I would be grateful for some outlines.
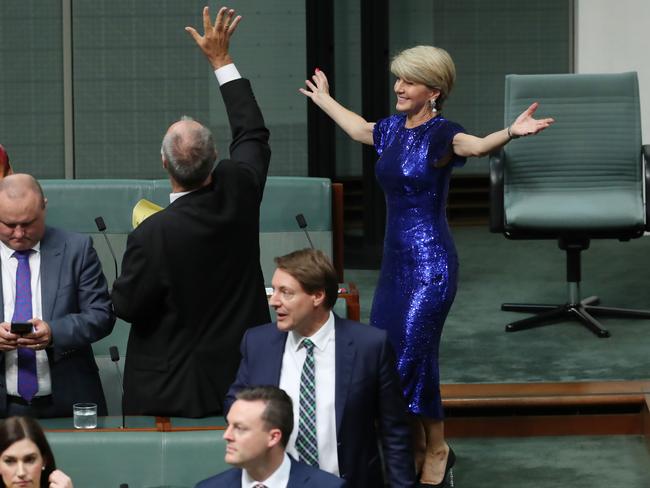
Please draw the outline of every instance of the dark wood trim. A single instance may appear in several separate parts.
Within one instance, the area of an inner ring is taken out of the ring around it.
[[[344,194],[344,188],[342,183],[332,183],[332,211],[333,263],[337,273],[339,283],[344,283]]]
[[[169,417],[156,417],[156,424],[159,431],[167,431],[171,430],[171,422]]]
[[[547,436],[582,435],[643,435],[643,422],[641,412],[637,414],[570,415],[548,416],[511,416],[460,418],[446,418],[445,423],[445,433],[447,437],[524,437]]]
[[[644,406],[642,410],[642,429],[646,442],[646,446],[649,453],[650,451],[650,394],[645,396]]]
[[[306,28],[307,54],[305,79],[310,79],[316,68],[323,70],[330,81],[330,91],[333,96],[336,89],[334,85],[335,75],[334,50],[334,2],[323,0],[305,0],[306,18]],[[308,148],[308,176],[334,179],[336,171],[335,127],[333,121],[320,109],[314,103],[308,102],[307,106]]]
[[[175,427],[171,426],[168,430],[169,432],[200,431],[225,431],[227,427],[224,425],[215,425],[211,426],[181,426]]]
[[[389,0],[361,0],[361,20],[362,116],[371,123],[387,116],[389,111]],[[373,147],[364,145],[362,155],[363,186],[364,198],[364,252],[378,263],[381,257],[381,248],[383,239],[386,213],[384,195],[375,178],[375,164],[377,157]]]
[[[445,421],[445,432],[450,437],[487,437],[563,435],[644,435],[650,440],[650,415],[647,408],[650,403],[650,381],[603,381],[597,382],[483,384],[447,384],[441,386],[444,406],[449,415]]]
[[[343,293],[339,293],[339,298],[345,299],[346,305],[347,317],[349,320],[360,321],[360,309],[359,292],[357,287],[354,282],[347,283],[347,292]]]
[[[650,393],[650,381],[603,381],[601,382],[577,382],[543,383],[473,384],[441,384],[441,392],[445,405],[463,406],[464,404],[496,402],[504,404],[509,402],[513,404],[539,401],[543,403],[550,399],[556,399],[559,403],[571,398],[580,399],[590,399],[613,402],[628,401],[616,398],[629,397],[637,398]]]
[[[43,428],[44,432],[61,433],[79,433],[82,435],[85,433],[94,433],[101,432],[99,433],[110,432],[159,432],[162,430],[158,427],[154,428],[125,428],[123,429],[118,427],[116,428],[106,428],[84,429],[64,428],[66,429],[48,428]]]

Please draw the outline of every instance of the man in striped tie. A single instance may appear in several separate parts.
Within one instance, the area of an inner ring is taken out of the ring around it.
[[[289,458],[285,450],[294,425],[293,418],[292,399],[282,390],[273,386],[263,386],[241,390],[237,395],[237,399],[228,413],[228,426],[223,436],[227,443],[225,461],[236,467],[199,483],[196,488],[339,488],[347,486],[344,480],[316,468]]]
[[[231,405],[238,391],[246,387],[266,384],[279,386],[292,398],[297,426],[289,441],[288,453],[300,460],[346,479],[349,485],[358,488],[384,486],[383,471],[391,487],[415,487],[415,475],[406,410],[394,362],[394,356],[384,331],[335,316],[332,311],[338,292],[337,275],[330,261],[320,250],[305,249],[277,258],[277,267],[272,280],[273,292],[269,303],[276,310],[277,322],[249,329],[242,340],[241,348],[242,358],[236,379],[229,391],[226,404]],[[382,446],[385,469],[381,466],[378,439]]]

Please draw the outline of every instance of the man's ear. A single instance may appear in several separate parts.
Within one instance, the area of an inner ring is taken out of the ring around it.
[[[274,428],[269,431],[269,441],[268,446],[269,448],[273,447],[281,442],[282,438],[282,434],[281,430],[277,428]]]
[[[323,290],[319,290],[312,294],[314,306],[318,307],[324,303],[325,299],[325,291]]]

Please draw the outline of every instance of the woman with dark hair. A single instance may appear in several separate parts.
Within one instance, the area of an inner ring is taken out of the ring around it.
[[[2,487],[9,488],[73,488],[72,482],[66,474],[56,468],[53,454],[42,429],[36,421],[28,417],[10,417],[0,423],[0,475],[2,479]]]

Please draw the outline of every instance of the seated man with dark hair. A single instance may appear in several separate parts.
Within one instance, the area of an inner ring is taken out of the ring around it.
[[[334,488],[346,486],[344,481],[330,474],[292,459],[284,452],[293,428],[293,411],[291,398],[283,391],[271,385],[241,390],[227,417],[229,425],[224,434],[227,444],[225,461],[236,467],[199,483],[196,488],[240,487],[245,488],[252,487],[256,488],[295,487]]]
[[[277,385],[288,393],[294,403],[294,414],[298,425],[288,444],[288,453],[307,463],[344,478],[355,488],[374,488],[384,486],[378,437],[381,441],[387,480],[392,487],[410,487],[415,485],[415,473],[407,414],[394,361],[394,355],[384,330],[337,317],[332,312],[338,290],[337,275],[330,261],[320,250],[304,249],[276,259],[277,268],[272,279],[273,292],[269,303],[277,313],[277,322],[249,329],[244,336],[241,346],[242,358],[235,382],[231,387],[226,400],[227,406],[239,390],[252,385],[267,384]]]

